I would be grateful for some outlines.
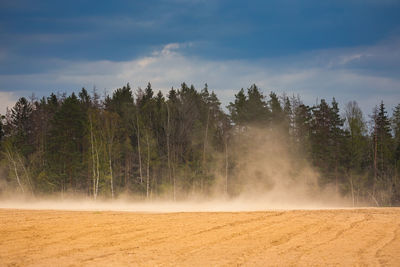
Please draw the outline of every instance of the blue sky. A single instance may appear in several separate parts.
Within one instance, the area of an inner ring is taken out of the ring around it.
[[[183,80],[201,89],[206,81],[225,104],[232,100],[235,93],[241,88],[256,83],[267,93],[272,90],[278,93],[299,94],[306,104],[313,104],[318,99],[336,97],[343,108],[346,101],[357,100],[366,115],[383,99],[390,111],[400,100],[400,0],[338,0],[222,1],[185,0],[139,1],[48,1],[0,0],[0,114],[20,96],[47,95],[51,92],[67,92],[78,91],[82,87],[111,91],[129,82],[133,87],[144,86],[150,81],[155,89],[161,89],[164,93],[172,86],[178,87]]]

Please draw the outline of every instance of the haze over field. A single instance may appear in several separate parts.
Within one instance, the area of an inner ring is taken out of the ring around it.
[[[74,193],[70,191],[51,195],[41,194],[43,195],[21,194],[11,189],[10,193],[5,186],[2,192],[3,196],[0,200],[0,208],[32,209],[69,210],[95,210],[149,212],[178,212],[233,211],[250,211],[296,209],[315,209],[352,207],[351,199],[343,197],[335,188],[333,184],[321,185],[318,181],[319,175],[302,155],[291,153],[285,138],[280,131],[275,132],[265,129],[251,127],[246,132],[246,140],[242,136],[232,143],[229,154],[236,164],[235,171],[228,175],[225,168],[226,163],[224,155],[215,152],[215,161],[212,175],[216,178],[204,194],[195,188],[196,184],[188,191],[179,186],[175,193],[178,197],[175,201],[171,200],[170,191],[144,199],[134,193],[121,193],[112,200],[107,200],[107,197],[100,195],[96,201],[90,196],[78,192]],[[368,204],[359,202],[358,206]],[[180,176],[178,180],[184,180]]]

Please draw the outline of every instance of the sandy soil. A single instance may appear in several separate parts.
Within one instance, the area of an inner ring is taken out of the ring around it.
[[[173,266],[180,265],[200,266],[209,265],[286,265],[339,265],[374,266],[378,265],[391,266],[400,266],[400,209],[317,210],[295,211],[192,213],[164,213],[154,214],[148,213],[84,211],[52,211],[0,209],[0,266],[66,266],[169,265]]]

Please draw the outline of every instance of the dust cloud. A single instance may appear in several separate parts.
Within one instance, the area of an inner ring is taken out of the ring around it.
[[[89,197],[73,196],[34,198],[0,198],[0,208],[19,209],[50,210],[105,211],[156,212],[225,212],[280,210],[345,208],[351,207],[350,200],[340,195],[334,185],[325,184],[321,186],[319,173],[313,169],[300,150],[290,144],[287,137],[278,130],[254,128],[249,128],[230,140],[227,153],[216,154],[217,162],[211,171],[216,179],[207,196],[194,193],[176,201],[167,200],[163,198],[139,201],[129,196],[120,195],[116,200],[94,200]],[[226,155],[229,159],[229,167],[226,166]]]

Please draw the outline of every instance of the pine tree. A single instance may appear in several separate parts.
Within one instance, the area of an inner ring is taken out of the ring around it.
[[[282,108],[277,95],[273,92],[271,92],[269,96],[270,96],[270,100],[268,102],[269,107],[271,111],[271,123],[274,127],[275,126],[282,124],[285,121],[283,109]]]
[[[394,205],[400,205],[400,104],[398,104],[395,108],[393,112],[392,122],[394,135],[394,152],[393,157],[394,162],[393,195],[391,201],[393,206]]]
[[[295,107],[293,111],[294,115],[293,138],[296,145],[301,154],[309,156],[311,152],[310,143],[312,120],[311,108],[301,103]]]
[[[28,102],[26,98],[22,97],[17,102],[11,110],[11,114],[9,116],[9,129],[14,138],[13,143],[22,154],[22,155],[26,156],[31,153],[32,153],[33,149],[32,142],[32,123],[31,118],[33,110],[32,104]]]
[[[284,132],[285,133],[289,135],[293,135],[293,115],[292,104],[290,103],[290,99],[285,94],[283,97],[283,104],[284,102],[283,109],[283,120],[282,125]],[[293,141],[291,138],[291,142]]]
[[[400,104],[398,104],[395,108],[393,112],[392,124],[393,128],[394,137],[395,149],[394,159],[396,163],[400,160]]]
[[[379,107],[377,116],[375,119],[375,123],[377,139],[377,165],[379,176],[384,180],[391,162],[392,144],[391,127],[389,119],[383,101],[382,101]]]
[[[236,94],[235,95],[235,101],[230,103],[228,107],[230,114],[231,119],[234,123],[238,125],[243,125],[247,120],[247,118],[246,113],[247,115],[246,105],[247,99],[245,94],[243,88]]]
[[[331,178],[331,173],[329,168],[331,163],[330,156],[330,150],[331,142],[330,138],[331,132],[331,125],[330,121],[331,117],[331,110],[329,106],[324,99],[321,99],[321,103],[312,110],[313,114],[313,118],[311,122],[311,133],[310,137],[312,154],[314,165],[318,167],[324,175],[325,179],[329,182]]]
[[[335,182],[337,193],[339,189],[340,177],[343,177],[342,173],[344,171],[342,167],[345,159],[343,156],[345,147],[344,138],[344,132],[342,128],[344,123],[344,121],[341,117],[339,113],[339,109],[338,104],[334,97],[331,105],[330,118],[329,120],[330,124],[330,133],[329,137],[330,141],[330,147],[331,163],[335,178]]]
[[[4,135],[4,129],[3,122],[5,119],[5,117],[4,116],[0,114],[0,144],[2,140]]]
[[[345,161],[343,165],[345,165],[347,169],[347,175],[349,182],[353,205],[358,204],[358,197],[361,191],[365,189],[367,185],[367,180],[365,176],[365,167],[368,163],[368,144],[366,134],[366,126],[361,109],[360,109],[356,101],[350,101],[346,106],[345,114],[346,122],[346,130],[348,135],[346,139],[347,141],[347,149],[344,154]]]
[[[372,195],[377,204],[390,204],[393,192],[388,192],[389,189],[393,188],[393,184],[391,173],[393,162],[393,142],[391,132],[390,123],[383,101],[382,101],[378,108],[376,108],[372,117],[374,125],[373,129],[374,129],[372,137],[374,150],[373,153],[374,157],[374,177]]]
[[[263,127],[267,126],[270,119],[270,110],[264,96],[257,86],[254,83],[247,91],[247,95],[244,94],[244,90],[242,89],[235,96],[235,101],[230,103],[228,107],[232,121],[238,126],[255,125]]]
[[[250,123],[254,123],[260,126],[266,126],[270,121],[270,110],[267,103],[265,101],[265,97],[257,86],[254,84],[249,88],[248,88],[246,108],[247,112],[247,121]]]
[[[83,154],[82,156],[84,133],[87,116],[82,110],[81,104],[75,94],[73,92],[72,95],[66,98],[59,109],[55,114],[52,120],[52,128],[50,132],[50,143],[48,158],[49,165],[53,173],[54,177],[58,177],[56,182],[60,187],[64,191],[68,189],[73,190],[82,190],[85,184],[86,179],[82,177],[83,163]]]

